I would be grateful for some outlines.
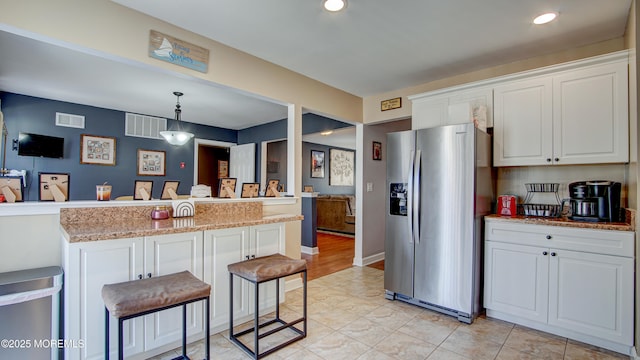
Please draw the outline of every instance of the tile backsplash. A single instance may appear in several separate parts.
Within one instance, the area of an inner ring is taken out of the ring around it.
[[[569,198],[568,184],[576,181],[591,180],[608,180],[622,183],[621,203],[624,207],[628,206],[628,195],[629,174],[628,165],[624,164],[610,164],[608,165],[577,165],[555,166],[509,167],[502,167],[497,170],[497,195],[506,194],[510,194],[517,195],[519,202],[522,202],[527,194],[525,183],[559,183],[559,195],[560,199]],[[551,194],[535,194],[530,202],[537,203],[552,203],[556,200]]]

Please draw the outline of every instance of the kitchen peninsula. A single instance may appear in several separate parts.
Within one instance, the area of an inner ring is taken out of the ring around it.
[[[262,201],[195,201],[195,216],[160,220],[152,220],[150,215],[155,205],[121,206],[94,208],[60,208],[60,222],[62,234],[62,261],[65,274],[65,339],[83,339],[86,345],[81,349],[67,349],[67,359],[100,358],[104,351],[104,309],[101,298],[101,289],[104,284],[153,277],[186,270],[212,285],[210,316],[212,334],[225,329],[229,319],[229,285],[228,264],[256,257],[279,253],[285,254],[285,223],[301,221],[303,216],[295,214],[264,212]],[[125,322],[125,354],[127,358],[148,358],[179,345],[181,337],[181,309],[172,309]],[[238,321],[250,318],[254,311],[253,298],[244,282],[234,286],[234,318]],[[188,306],[187,325],[189,342],[204,337],[203,305],[195,303]],[[287,281],[280,294],[275,294],[275,283],[261,285],[260,309],[268,309],[284,299],[284,288],[296,287],[301,280],[296,277]],[[111,326],[112,336],[116,336],[117,326]]]

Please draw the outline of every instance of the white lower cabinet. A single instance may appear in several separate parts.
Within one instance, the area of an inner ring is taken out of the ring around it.
[[[234,302],[234,319],[237,323],[247,318],[254,313],[254,295],[253,284],[234,276],[234,293],[230,298],[229,287],[229,274],[227,268],[229,264],[257,257],[280,253],[285,254],[284,224],[279,223],[247,227],[205,231],[204,237],[205,271],[204,280],[212,285],[212,295],[210,314],[210,324],[213,332],[223,330],[228,324],[231,298]],[[275,290],[275,283],[271,282],[260,285],[260,310],[275,306],[276,297]],[[281,294],[284,290],[284,286],[281,286]]]
[[[630,354],[633,346],[634,283],[634,232],[583,229],[514,223],[487,220],[485,243],[485,274],[484,305],[487,310],[487,316],[498,318],[588,343],[626,354]]]
[[[285,252],[284,223],[262,225],[122,239],[69,243],[63,238],[65,282],[64,300],[65,340],[84,340],[84,347],[76,349],[66,349],[65,359],[104,359],[104,331],[105,311],[101,291],[103,285],[169,274],[187,270],[199,278],[212,285],[210,304],[211,329],[215,331],[224,330],[229,322],[229,289],[227,264],[261,256]],[[126,359],[144,359],[179,346],[182,338],[182,308],[179,307],[124,321],[124,351]],[[253,286],[244,280],[236,279],[234,291],[234,319],[243,320],[254,313]],[[187,306],[187,332],[190,340],[204,337],[203,302],[197,302]],[[274,307],[276,299],[275,283],[267,283],[260,286],[260,309]],[[110,322],[111,358],[117,358],[117,320],[112,317]],[[280,299],[285,292],[282,285]]]

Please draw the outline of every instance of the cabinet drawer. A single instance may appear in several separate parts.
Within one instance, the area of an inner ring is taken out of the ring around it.
[[[534,246],[551,247],[558,249],[563,249],[618,256],[634,257],[634,232],[577,228],[517,223],[510,223],[506,221],[494,221],[488,220],[486,224],[485,239],[495,241]]]

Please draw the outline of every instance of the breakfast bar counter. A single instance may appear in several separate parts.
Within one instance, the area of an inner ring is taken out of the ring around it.
[[[106,240],[126,238],[172,234],[196,231],[214,230],[302,220],[304,216],[293,214],[263,214],[263,207],[261,202],[230,202],[226,203],[195,203],[195,216],[171,218],[160,220],[153,220],[150,215],[155,206],[144,205],[132,207],[71,208],[60,210],[60,225],[63,236],[70,243]]]

